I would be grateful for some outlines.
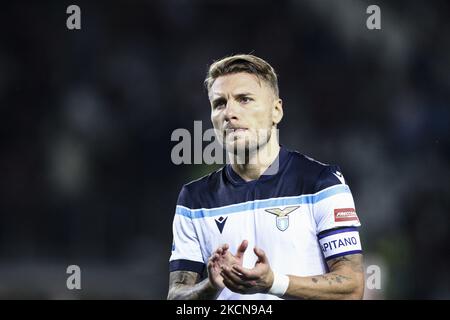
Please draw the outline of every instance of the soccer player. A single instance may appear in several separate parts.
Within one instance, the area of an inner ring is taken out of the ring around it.
[[[324,164],[278,144],[277,125],[283,117],[282,101],[279,97],[278,83],[275,71],[267,62],[253,55],[236,55],[214,62],[210,67],[205,81],[211,106],[211,118],[217,138],[222,142],[231,162],[219,170],[183,186],[179,195],[173,226],[173,242],[170,260],[170,279],[168,299],[361,299],[364,291],[364,280],[361,245],[358,232],[359,222],[350,190],[338,166]]]

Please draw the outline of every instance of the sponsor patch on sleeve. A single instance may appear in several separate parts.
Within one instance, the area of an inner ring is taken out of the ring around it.
[[[355,221],[359,221],[358,217],[354,208],[337,208],[339,209],[334,209],[334,218],[335,222]]]
[[[333,230],[325,233],[318,236],[320,245],[325,258],[327,260],[346,255],[351,254],[361,253],[362,249],[359,236],[357,229],[352,227],[353,228],[345,228]]]

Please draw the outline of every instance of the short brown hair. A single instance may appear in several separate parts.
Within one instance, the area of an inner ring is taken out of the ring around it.
[[[239,54],[223,58],[212,63],[208,70],[206,78],[204,82],[208,92],[217,78],[229,74],[244,72],[255,75],[260,79],[266,82],[273,90],[276,96],[279,97],[278,79],[274,68],[266,61],[256,56],[248,54]]]

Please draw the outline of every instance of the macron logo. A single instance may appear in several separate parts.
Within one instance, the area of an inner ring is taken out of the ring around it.
[[[226,222],[228,218],[229,217],[225,218],[224,218],[221,216],[220,218],[216,219],[215,220],[217,226],[221,234],[222,234],[223,229]]]
[[[334,174],[333,175],[337,177],[342,184],[345,184],[345,180],[341,172],[337,171],[332,173]]]

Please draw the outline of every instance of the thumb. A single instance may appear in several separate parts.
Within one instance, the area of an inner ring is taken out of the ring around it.
[[[255,247],[254,249],[254,253],[256,254],[258,258],[258,262],[261,263],[268,263],[268,259],[265,253],[262,249]]]
[[[236,255],[237,258],[242,258],[248,246],[248,242],[247,240],[243,240],[238,249]]]

